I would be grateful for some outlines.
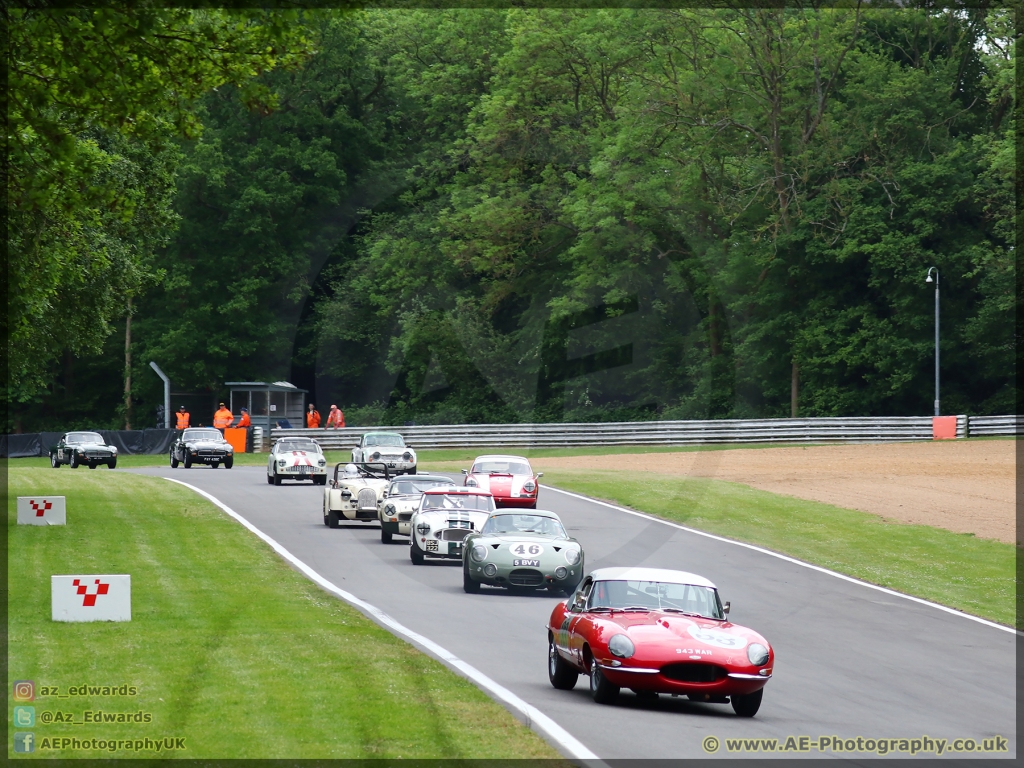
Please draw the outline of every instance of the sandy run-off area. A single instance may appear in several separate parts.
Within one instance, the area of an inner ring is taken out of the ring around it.
[[[1015,440],[959,440],[916,443],[861,444],[694,451],[667,453],[642,453],[642,447],[624,454],[533,459],[536,470],[613,470],[711,478],[745,484],[754,488],[876,514],[891,520],[933,526],[1010,543],[1016,543]]]

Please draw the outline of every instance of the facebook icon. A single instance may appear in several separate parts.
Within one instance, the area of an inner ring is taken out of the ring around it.
[[[34,752],[34,745],[35,743],[34,734],[29,732],[14,733],[14,752],[19,753],[30,753]]]

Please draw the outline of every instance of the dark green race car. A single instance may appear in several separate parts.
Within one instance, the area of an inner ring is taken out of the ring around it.
[[[482,584],[510,588],[546,588],[553,592],[567,594],[573,592],[584,575],[584,555],[581,547],[575,539],[568,536],[557,514],[549,511],[537,510],[497,509],[487,520],[479,531],[475,531],[465,538],[463,550],[464,590],[468,593],[478,593]]]

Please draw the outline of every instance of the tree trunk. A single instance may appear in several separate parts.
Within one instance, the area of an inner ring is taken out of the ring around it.
[[[125,383],[124,387],[125,401],[125,430],[131,430],[132,405],[131,394],[131,330],[132,302],[129,297],[127,305],[126,332],[125,337]]]
[[[791,382],[791,418],[798,418],[799,383],[799,370],[797,361],[795,359],[792,361]]]

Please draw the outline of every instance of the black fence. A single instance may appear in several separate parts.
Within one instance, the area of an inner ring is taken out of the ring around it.
[[[127,455],[138,454],[159,454],[168,452],[177,430],[157,429],[144,430],[92,430],[99,433],[107,443],[116,447],[119,454]],[[10,458],[45,457],[49,455],[50,448],[55,447],[64,433],[60,432],[34,433],[0,435],[0,457]]]

